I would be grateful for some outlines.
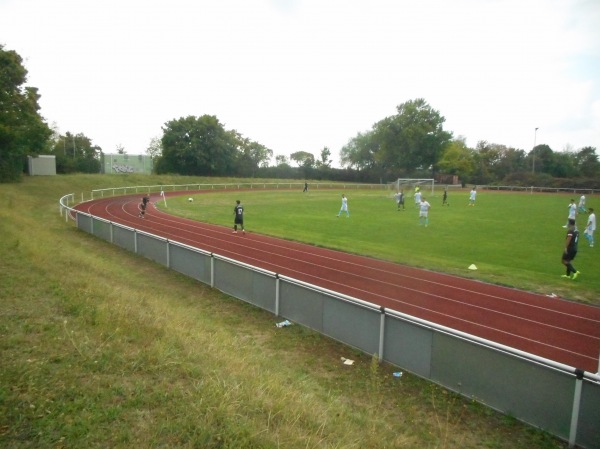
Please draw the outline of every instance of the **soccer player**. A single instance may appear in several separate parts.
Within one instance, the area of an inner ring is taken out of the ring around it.
[[[395,197],[397,205],[397,210],[400,210],[400,207],[402,207],[402,210],[405,210],[404,196],[404,193],[402,189],[401,191],[396,194]]]
[[[304,186],[303,193],[307,193],[308,191],[308,183],[306,182],[305,181]]]
[[[562,264],[566,266],[566,274],[561,276],[564,278],[569,278],[574,280],[581,274],[572,264],[572,262],[576,256],[578,249],[579,232],[576,227],[574,219],[569,219],[566,239],[562,256]]]
[[[241,206],[240,200],[236,200],[236,205],[234,208],[234,226],[233,233],[237,233],[238,224],[241,228],[241,232],[245,234],[244,223],[244,215],[243,217],[244,208],[242,204]]]
[[[337,216],[338,217],[343,213],[341,212],[346,212],[347,216],[348,219],[349,217],[348,202],[346,197],[343,193],[342,195],[342,201],[341,208]]]
[[[419,223],[420,227],[424,222],[425,227],[429,226],[428,225],[428,212],[431,207],[430,203],[427,202],[425,197],[422,197],[422,199],[419,206],[420,207],[419,218]]]
[[[594,247],[594,232],[596,229],[596,217],[593,208],[589,208],[589,213],[588,222],[586,228],[584,232],[584,235],[588,241],[590,247]]]
[[[446,205],[449,206],[449,202],[447,200],[447,185],[444,189],[443,198],[442,206]]]
[[[569,204],[568,206],[569,212],[567,222],[568,223],[562,227],[567,229],[568,225],[570,219],[575,220],[576,218],[577,210],[577,206],[574,199],[571,199]]]
[[[418,208],[421,202],[422,194],[420,190],[416,190],[415,194],[414,195],[415,204]]]
[[[148,196],[144,196],[141,201],[139,209],[140,209],[140,212],[138,216],[141,218],[145,218],[145,212],[149,201],[149,197]]]
[[[580,200],[579,198],[578,211],[580,213],[587,213],[585,205],[586,201],[585,195],[581,195]]]
[[[476,187],[473,187],[470,193],[469,200],[469,206],[475,206],[476,196],[477,192],[476,191]]]

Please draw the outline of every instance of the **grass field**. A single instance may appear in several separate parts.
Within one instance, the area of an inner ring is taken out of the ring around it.
[[[341,190],[318,190],[313,188],[308,195],[296,190],[219,192],[193,195],[193,203],[187,201],[189,195],[168,199],[167,210],[160,201],[158,207],[171,213],[203,221],[230,226],[233,220],[233,206],[237,198],[245,205],[245,224],[247,230],[429,269],[547,294],[553,293],[562,297],[594,304],[600,304],[600,257],[598,248],[590,248],[582,234],[578,254],[573,264],[583,273],[575,282],[560,277],[565,271],[560,261],[566,230],[562,227],[566,221],[569,196],[553,194],[508,193],[480,191],[474,208],[467,206],[469,189],[449,192],[450,206],[442,206],[441,193],[427,199],[432,205],[428,227],[419,226],[418,212],[411,197],[406,200],[406,210],[398,212],[391,192],[384,190],[347,190],[351,218],[337,217],[341,202]],[[582,233],[588,217],[582,213],[578,218],[578,226]],[[596,197],[588,198],[588,204],[593,207]],[[467,268],[474,263],[479,270],[472,271]]]
[[[0,184],[0,448],[201,448],[238,449],[313,448],[540,449],[563,448],[567,445],[544,433],[428,383],[406,372],[399,380],[391,374],[398,370],[296,325],[278,330],[273,316],[79,230],[59,216],[57,201],[63,194],[87,192],[104,187],[128,185],[182,184],[195,181],[182,177],[115,176],[85,176],[27,177],[22,184]],[[407,212],[406,216],[392,215],[386,228],[422,233]],[[350,195],[351,220],[330,223],[340,233],[348,231],[359,216],[360,200]],[[323,197],[323,220],[333,220],[338,207],[338,195],[331,191],[331,198]],[[223,210],[223,224],[231,223],[232,198],[225,196],[223,205],[215,204],[214,213]],[[249,201],[246,218],[250,229],[255,228],[258,206]],[[435,207],[429,231],[435,234],[442,212]],[[306,208],[319,196],[298,198]],[[355,366],[343,366],[339,357],[355,359]],[[380,197],[382,210],[387,210],[390,201]],[[483,210],[486,199],[482,193],[480,206]]]

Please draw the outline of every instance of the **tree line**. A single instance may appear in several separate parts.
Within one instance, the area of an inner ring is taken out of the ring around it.
[[[329,180],[378,183],[392,181],[400,177],[433,178],[442,180],[447,175],[455,176],[464,183],[600,188],[600,163],[594,146],[558,152],[543,143],[528,151],[485,141],[478,142],[475,148],[469,148],[464,138],[444,129],[445,118],[422,98],[400,104],[393,115],[381,119],[368,130],[359,132],[340,149],[339,157],[342,168],[332,167],[331,150],[325,146],[314,154],[302,149],[287,156],[274,154],[274,150],[233,130],[226,129],[214,115],[189,116],[171,120],[162,126],[162,136],[151,139],[146,152],[153,160],[155,172],[198,176],[226,176]],[[38,89],[26,86],[27,72],[19,55],[0,46],[0,182],[18,181],[27,166],[26,157],[46,154],[55,155],[58,173],[101,173],[103,150],[84,134],[67,132],[63,135],[51,129],[40,114]],[[120,145],[115,151],[122,154],[126,151]]]

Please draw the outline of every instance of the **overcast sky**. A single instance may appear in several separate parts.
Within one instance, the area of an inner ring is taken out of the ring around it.
[[[224,126],[272,149],[275,155],[288,155],[296,151],[308,151],[318,157],[322,148],[328,146],[337,162],[340,149],[359,132],[369,131],[374,123],[396,113],[396,105],[421,97],[446,118],[445,129],[465,138],[472,148],[480,139],[529,151],[535,144],[548,144],[554,151],[592,146],[600,152],[600,0],[92,0],[0,0],[0,43],[20,54],[29,73],[27,85],[39,88],[43,117],[61,133],[83,133],[109,154],[122,144],[128,154],[144,154],[152,138],[162,136],[163,123],[190,115],[215,115]]]

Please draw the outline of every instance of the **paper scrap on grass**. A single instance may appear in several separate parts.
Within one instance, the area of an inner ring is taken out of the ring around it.
[[[286,320],[285,321],[278,323],[276,323],[276,327],[278,327],[278,328],[290,326],[292,323],[290,321]]]
[[[354,363],[354,361],[343,357],[341,357],[341,361],[342,361],[344,365],[353,365]]]
[[[477,270],[477,268],[475,264],[471,264],[468,268],[470,270]]]
[[[402,377],[403,373],[401,372],[394,372],[393,375],[394,377],[398,377],[398,378]]]
[[[554,294],[556,293],[552,293],[550,294],[544,295],[550,298],[558,298],[558,295]]]

